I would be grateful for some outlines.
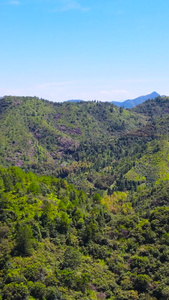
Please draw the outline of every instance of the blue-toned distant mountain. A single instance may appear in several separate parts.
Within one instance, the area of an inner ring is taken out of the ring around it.
[[[150,94],[142,96],[136,98],[131,100],[131,99],[126,100],[122,102],[114,101],[110,102],[112,103],[119,107],[130,108],[128,109],[135,107],[135,106],[140,104],[147,100],[152,99],[154,99],[160,95],[155,91]]]
[[[66,100],[66,102],[74,102],[75,103],[84,101],[85,100],[77,99],[73,99],[69,100]]]

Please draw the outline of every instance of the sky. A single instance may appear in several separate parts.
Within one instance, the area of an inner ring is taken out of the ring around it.
[[[56,102],[72,99],[111,101],[121,101],[148,94],[155,91],[162,95],[169,95],[169,24],[168,20],[169,6],[169,0],[37,0],[0,0],[0,96],[8,95],[29,96],[35,96]]]

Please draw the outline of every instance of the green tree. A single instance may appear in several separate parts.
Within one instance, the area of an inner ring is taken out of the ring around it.
[[[63,270],[65,268],[67,268],[76,269],[81,263],[81,254],[78,249],[73,248],[75,247],[69,246],[66,250],[64,254],[64,259],[62,265]]]
[[[26,285],[24,283],[20,283],[12,282],[12,283],[5,285],[2,291],[2,300],[27,300],[29,295],[28,289]]]
[[[20,225],[17,231],[16,236],[16,249],[18,253],[19,254],[25,256],[30,256],[32,253],[33,247],[33,236],[32,231],[29,225],[25,224],[21,225]]]

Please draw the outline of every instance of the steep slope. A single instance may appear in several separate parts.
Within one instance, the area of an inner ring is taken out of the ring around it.
[[[156,140],[150,143],[149,143],[147,148],[143,156],[136,162],[135,161],[135,166],[126,174],[126,178],[130,180],[134,180],[140,182],[145,182],[149,183],[153,182],[157,183],[161,180],[169,180],[169,142],[165,140],[163,140],[158,141]]]
[[[152,140],[148,142],[143,150],[137,158],[132,155],[132,160],[133,164],[131,168],[128,169],[126,173],[122,175],[119,161],[118,169],[121,174],[121,178],[117,178],[116,182],[114,184],[116,189],[120,189],[122,191],[128,190],[130,193],[129,197],[132,198],[132,202],[137,208],[143,209],[143,207],[154,207],[160,205],[166,205],[168,197],[167,195],[168,191],[169,169],[169,155],[168,157],[169,149],[169,97],[159,97],[153,100],[149,100],[135,108],[133,110],[148,116],[149,118],[150,129]],[[127,160],[124,160],[124,163],[127,167]]]
[[[63,178],[68,177],[69,182],[77,182],[77,186],[82,186],[87,189],[94,188],[99,180],[100,176],[107,172],[102,172],[103,169],[111,165],[113,160],[119,157],[117,144],[120,137],[135,132],[148,123],[144,116],[118,108],[113,105],[108,103],[92,102],[66,103],[55,103],[36,98],[22,97],[4,97],[0,102],[1,121],[0,124],[0,135],[1,141],[0,150],[1,158],[0,163],[5,166],[20,166],[25,170],[33,170],[38,173],[55,174]],[[89,174],[84,175],[86,171],[90,173],[90,169],[94,175],[94,181]],[[109,184],[104,185],[100,188],[106,189]],[[107,175],[105,174],[105,180]]]
[[[165,96],[166,97],[161,97],[159,96],[153,100],[149,100],[144,103],[143,103],[136,107],[131,110],[148,116],[158,117],[156,116],[162,116],[169,113],[169,97]]]
[[[169,131],[169,97],[157,97],[157,98],[153,100],[149,100],[142,104],[132,109],[132,111],[134,111],[138,113],[148,117],[154,128],[154,132],[156,132],[156,135],[163,136],[166,138],[168,137]]]
[[[114,104],[119,107],[129,108],[130,109],[144,102],[149,99],[154,99],[160,95],[156,92],[151,92],[153,93],[143,96],[141,96],[131,100],[131,99],[123,101],[124,102],[112,101],[113,105]]]

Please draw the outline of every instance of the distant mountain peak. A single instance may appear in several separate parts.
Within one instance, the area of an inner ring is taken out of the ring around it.
[[[112,103],[119,107],[130,108],[128,109],[135,107],[135,106],[140,104],[147,100],[157,98],[155,97],[161,96],[155,91],[151,93],[143,96],[138,97],[134,99],[129,99],[122,102],[114,101],[110,102]]]

